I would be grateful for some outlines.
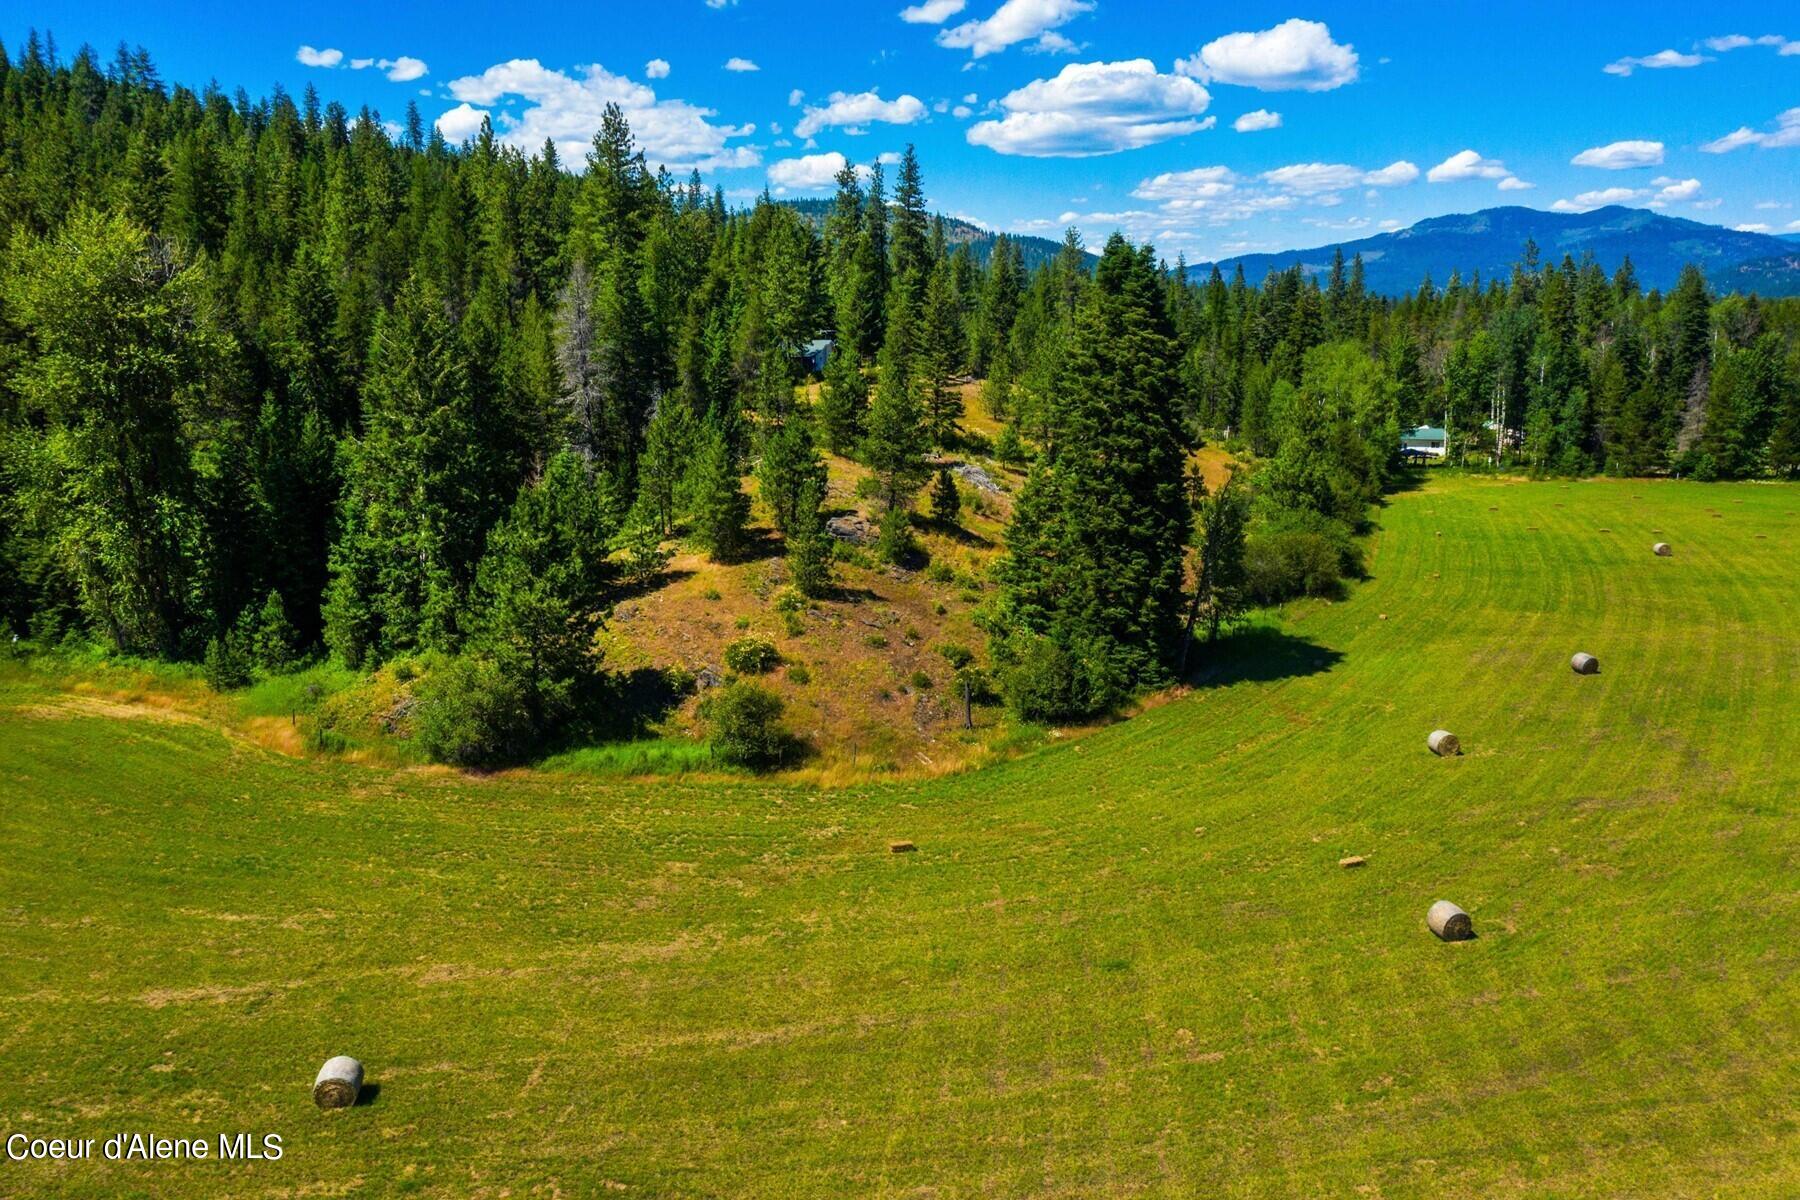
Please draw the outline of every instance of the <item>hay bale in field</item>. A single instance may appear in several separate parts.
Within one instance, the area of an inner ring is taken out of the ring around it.
[[[1571,657],[1571,666],[1574,672],[1581,675],[1590,675],[1599,673],[1600,667],[1596,657],[1588,653],[1578,652]]]
[[[325,1110],[353,1106],[362,1087],[364,1072],[362,1064],[357,1060],[348,1056],[337,1056],[328,1060],[321,1068],[313,1086],[313,1098],[317,1106]]]
[[[910,841],[903,840],[890,842],[889,847],[891,853],[898,854],[915,852],[917,849],[916,845]]]
[[[1438,900],[1431,905],[1427,915],[1427,923],[1432,932],[1444,941],[1468,940],[1474,936],[1472,922],[1467,913],[1458,906],[1446,900]]]
[[[1653,554],[1656,556],[1667,557],[1672,555],[1672,548],[1670,544],[1665,542],[1658,542],[1653,545]]]
[[[1340,868],[1351,869],[1363,867],[1366,863],[1366,859],[1362,856],[1351,855],[1338,860]]]
[[[1440,729],[1432,732],[1428,737],[1428,746],[1433,753],[1441,757],[1459,755],[1461,751],[1460,741],[1456,735],[1445,730]]]

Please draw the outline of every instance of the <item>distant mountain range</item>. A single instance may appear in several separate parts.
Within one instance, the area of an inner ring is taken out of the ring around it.
[[[1478,270],[1484,283],[1509,276],[1528,238],[1538,244],[1541,262],[1558,263],[1568,253],[1578,262],[1589,253],[1609,275],[1629,254],[1642,287],[1669,289],[1687,263],[1698,264],[1716,291],[1754,291],[1767,296],[1800,296],[1800,245],[1790,238],[1734,230],[1640,209],[1611,206],[1585,213],[1565,214],[1513,206],[1425,219],[1406,229],[1357,240],[1277,253],[1243,255],[1218,262],[1228,277],[1240,264],[1251,283],[1258,283],[1271,269],[1281,271],[1298,263],[1306,273],[1324,278],[1340,245],[1347,262],[1360,252],[1364,261],[1366,287],[1383,295],[1400,295],[1414,292],[1428,275],[1440,288],[1458,271],[1466,284]]]
[[[998,234],[958,218],[940,215],[945,224],[947,242],[952,248],[965,244],[969,245],[975,261],[984,267],[988,262]],[[1033,236],[1008,234],[1009,241],[1019,246],[1026,271],[1031,271],[1053,260],[1061,249],[1060,241]],[[831,200],[800,199],[780,201],[799,212],[821,230],[833,204]]]

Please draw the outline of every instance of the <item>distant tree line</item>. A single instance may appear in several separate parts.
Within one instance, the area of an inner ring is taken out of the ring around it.
[[[166,86],[143,51],[61,59],[36,35],[0,62],[0,621],[40,642],[80,636],[126,653],[199,661],[222,688],[322,652],[362,671],[425,652],[443,657],[421,724],[442,758],[493,762],[578,727],[606,687],[593,635],[622,590],[659,571],[676,536],[726,560],[746,550],[752,477],[802,592],[821,596],[834,586],[822,450],[853,457],[869,470],[883,560],[909,563],[932,452],[974,448],[1028,467],[986,622],[1002,691],[1021,714],[1048,719],[1100,711],[1179,669],[1194,631],[1216,632],[1248,604],[1331,587],[1356,565],[1352,536],[1392,474],[1401,425],[1444,419],[1465,459],[1487,448],[1539,471],[1669,471],[1720,478],[1800,469],[1794,304],[1711,297],[1695,271],[1667,299],[1587,264],[1540,267],[1529,251],[1512,280],[1430,287],[1396,303],[1364,293],[1357,264],[1338,264],[1324,288],[1293,271],[1262,283],[1190,278],[1115,235],[1096,261],[1071,232],[1056,260],[1032,272],[1003,237],[981,265],[927,213],[920,164],[908,148],[890,190],[881,166],[842,172],[822,229],[766,195],[749,209],[648,165],[619,109],[609,109],[580,170],[567,169],[550,142],[530,156],[482,131],[453,147],[410,106],[397,130],[331,103]],[[1190,451],[1211,433],[1235,439],[1259,462],[1254,478],[1207,491],[1189,469]],[[964,431],[963,393],[969,380],[1001,431],[991,445]],[[821,335],[835,340],[814,401],[801,351]],[[957,520],[955,484],[938,471],[930,518]]]

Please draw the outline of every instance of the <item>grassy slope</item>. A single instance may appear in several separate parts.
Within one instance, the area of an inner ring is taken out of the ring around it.
[[[60,709],[38,682],[0,676],[0,1085],[0,1128],[44,1133],[277,1131],[288,1139],[280,1164],[0,1165],[0,1194],[276,1194],[585,1195],[616,1181],[638,1195],[1792,1195],[1800,1190],[1800,1130],[1792,1106],[1800,1042],[1796,701],[1800,491],[1773,487],[1623,483],[1509,484],[1447,480],[1392,502],[1373,550],[1373,579],[1344,604],[1300,606],[1195,694],[1090,737],[968,776],[824,794],[769,786],[613,785],[543,777],[470,778],[283,759],[195,724]],[[311,1072],[335,1052],[362,1055],[381,1091],[372,1105],[325,1117],[308,1105]],[[1480,940],[1444,946],[1423,931],[1424,907],[1441,895],[1470,909]],[[1422,741],[1438,725],[1463,735],[1466,757],[1435,761]],[[1579,679],[1566,666],[1576,648],[1599,654],[1603,674]],[[1652,526],[1678,549],[1672,560],[1649,556]],[[889,837],[915,839],[919,854],[888,855]]]

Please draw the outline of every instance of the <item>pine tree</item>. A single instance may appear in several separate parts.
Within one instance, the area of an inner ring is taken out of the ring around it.
[[[737,464],[725,432],[715,425],[709,425],[702,435],[691,481],[693,528],[694,536],[715,561],[731,561],[745,545],[750,501],[742,490]]]
[[[953,477],[948,467],[944,466],[938,470],[933,487],[931,499],[931,511],[933,520],[944,526],[956,526],[961,510],[961,499]]]
[[[909,518],[912,499],[926,475],[923,456],[928,448],[919,389],[916,342],[919,328],[907,290],[897,289],[896,304],[891,314],[879,366],[880,381],[868,417],[866,434],[862,446],[862,459],[876,475],[882,512],[880,549],[887,561],[898,561],[910,549]]]
[[[681,499],[681,486],[693,456],[698,434],[691,411],[677,400],[669,399],[659,404],[646,432],[645,446],[638,473],[639,503],[644,507],[648,525],[660,536],[672,534]]]
[[[1115,235],[1109,242],[1078,312],[1060,377],[1059,437],[1053,451],[1034,467],[1019,498],[1001,565],[996,658],[1033,661],[1065,678],[1052,689],[1073,712],[1096,712],[1117,703],[1126,689],[1163,679],[1178,647],[1181,624],[1182,566],[1190,520],[1184,486],[1184,457],[1172,410],[1179,354],[1164,308],[1154,261]],[[1032,635],[1047,640],[1049,650],[1032,650]]]
[[[892,278],[899,284],[907,288],[915,305],[922,303],[932,263],[929,251],[929,221],[925,204],[920,166],[913,146],[909,143],[902,156],[895,192],[895,207],[892,237]]]
[[[1196,479],[1192,490],[1195,496],[1197,569],[1182,645],[1180,670],[1184,672],[1196,625],[1204,621],[1209,642],[1216,641],[1223,625],[1237,618],[1246,606],[1246,536],[1251,515],[1248,491],[1239,481],[1239,472],[1233,469],[1219,488],[1209,494],[1203,481]]]
[[[853,347],[849,345],[840,345],[833,348],[827,361],[821,396],[816,415],[825,445],[835,454],[846,455],[853,453],[861,438],[868,402],[869,388]]]
[[[567,716],[577,702],[579,689],[598,672],[598,652],[593,643],[606,609],[605,593],[614,573],[605,553],[614,532],[603,485],[592,479],[580,457],[565,451],[549,461],[542,479],[521,489],[508,514],[494,527],[479,568],[472,642],[522,687],[532,726],[542,733]]]
[[[832,565],[833,541],[826,527],[821,507],[824,495],[823,479],[815,477],[807,480],[800,495],[795,517],[785,539],[788,573],[796,589],[809,598],[817,598],[828,593],[832,585]]]
[[[805,516],[803,498],[810,484],[823,488],[826,469],[815,448],[809,426],[804,420],[794,419],[766,429],[763,435],[761,455],[757,467],[757,476],[762,500],[771,511],[777,530],[785,534],[795,528],[797,522]]]
[[[962,393],[951,383],[964,339],[959,324],[959,315],[947,265],[941,259],[932,273],[926,289],[916,364],[924,397],[924,419],[928,435],[935,446],[946,447],[954,444],[963,410]]]

